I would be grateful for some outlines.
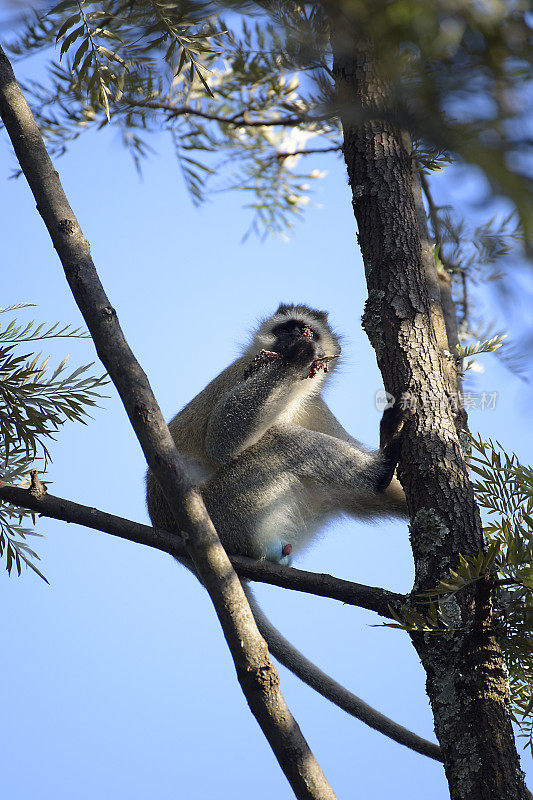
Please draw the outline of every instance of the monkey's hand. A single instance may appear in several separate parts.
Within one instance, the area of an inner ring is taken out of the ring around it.
[[[331,355],[316,359],[312,364],[309,373],[303,378],[313,378],[318,372],[322,371],[325,373],[329,373],[329,363],[330,361],[339,357],[339,355]]]
[[[244,370],[243,377],[246,379],[262,368],[282,357],[276,352],[262,349],[254,358],[249,366]]]
[[[314,365],[319,362],[324,360],[326,357],[322,348],[318,343],[307,337],[301,337],[284,352],[283,357],[284,363],[289,367],[297,370],[300,374],[301,379],[312,377],[318,372]]]
[[[378,491],[384,491],[389,485],[394,475],[401,453],[404,425],[408,414],[407,409],[402,409],[398,403],[386,409],[383,414],[380,425],[380,449],[383,456],[384,464],[384,471],[378,483],[377,487]]]

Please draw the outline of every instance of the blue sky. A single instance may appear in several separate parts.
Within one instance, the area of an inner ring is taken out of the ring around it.
[[[29,572],[0,582],[4,624],[3,707],[0,742],[6,766],[2,780],[6,800],[113,798],[117,800],[226,797],[260,800],[293,796],[245,703],[209,599],[192,576],[166,555],[72,525],[42,519],[37,528],[47,537],[36,542],[50,587]],[[148,376],[165,415],[169,418],[234,358],[258,318],[273,311],[281,299],[327,309],[344,338],[343,361],[327,393],[329,403],[349,432],[369,445],[377,445],[379,418],[373,399],[382,382],[360,321],[365,294],[350,197],[342,163],[334,157],[309,165],[330,170],[290,240],[240,241],[250,222],[237,197],[218,195],[198,211],[190,205],[168,140],[160,136],[157,155],[151,158],[140,181],[116,134],[107,131],[82,137],[57,164],[67,194],[92,249],[94,261],[129,342]],[[260,586],[256,591],[275,624],[311,659],[381,711],[428,738],[433,734],[421,667],[405,633],[379,627],[376,616],[331,601]],[[283,692],[338,797],[380,798],[449,797],[441,766],[391,742],[335,708],[281,668]],[[112,386],[87,426],[69,424],[59,432],[49,473],[52,493],[144,522],[143,456]],[[19,319],[80,323],[80,316],[25,181],[6,180],[15,162],[4,134],[0,148],[0,237],[3,263],[2,306],[33,301],[39,308],[19,312]],[[402,523],[365,525],[348,521],[333,525],[297,565],[361,582],[407,592],[413,582],[407,527]],[[485,373],[476,377],[475,391],[499,392],[495,410],[473,411],[470,428],[498,440],[527,463],[533,460],[533,438],[529,421],[531,389],[485,355]],[[42,343],[57,362],[69,351],[73,366],[96,359],[91,342]],[[443,197],[460,199],[467,188],[443,178]],[[533,786],[531,760],[524,754],[523,765]]]

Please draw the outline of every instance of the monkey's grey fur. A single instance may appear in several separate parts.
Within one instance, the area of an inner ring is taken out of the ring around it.
[[[334,416],[320,395],[327,374],[323,370],[307,378],[316,359],[340,354],[339,340],[328,324],[326,315],[302,305],[281,305],[273,316],[262,322],[246,352],[219,375],[170,422],[169,428],[178,450],[186,459],[190,470],[201,486],[204,500],[224,547],[230,553],[282,561],[281,543],[291,544],[294,553],[301,551],[330,516],[345,512],[356,517],[374,517],[378,515],[405,515],[405,500],[399,483],[395,480],[382,492],[377,489],[390,471],[382,451],[370,452],[348,434]],[[157,484],[149,471],[147,478],[148,511],[154,524],[170,531],[174,525],[172,514]],[[253,359],[263,349],[280,355],[244,377]],[[280,546],[279,559],[273,551],[278,542]]]
[[[290,551],[298,554],[333,515],[348,514],[361,519],[389,515],[406,516],[405,498],[399,482],[393,477],[398,455],[398,438],[393,417],[384,415],[381,430],[381,449],[372,453],[346,432],[320,396],[329,368],[334,369],[340,349],[339,340],[328,323],[326,313],[301,305],[281,305],[275,314],[262,322],[245,351],[171,420],[169,428],[178,449],[201,488],[203,498],[225,550],[231,553],[288,564]],[[262,614],[248,589],[247,593],[258,625],[274,655],[302,678],[346,710],[399,742],[433,757],[436,748],[367,706],[318,670],[287,642]],[[153,475],[147,471],[147,504],[153,526],[176,531],[175,520]]]

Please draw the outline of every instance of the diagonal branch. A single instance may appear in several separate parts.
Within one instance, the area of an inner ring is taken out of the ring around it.
[[[90,255],[90,248],[70,207],[34,119],[17,83],[9,61],[0,46],[0,114],[20,164],[60,259],[73,294],[88,327],[100,357],[118,391],[149,465],[153,471],[175,516],[189,555],[214,605],[233,659],[239,681],[247,700],[296,796],[302,800],[334,800],[335,796],[281,694],[278,674],[270,659],[266,644],[260,635],[240,583],[221,544],[198,491],[191,481],[179,456],[146,377],[124,338],[116,314],[104,291]]]
[[[9,502],[18,507],[29,509],[44,516],[81,525],[160,550],[178,558],[188,557],[182,540],[174,534],[117,516],[30,488],[26,489],[0,481],[0,499]],[[404,595],[383,589],[364,585],[340,579],[327,574],[320,574],[239,556],[231,556],[230,560],[237,573],[243,578],[337,600],[343,603],[371,610],[386,618],[393,618],[390,608],[398,611],[407,599]]]
[[[434,201],[430,185],[426,175],[422,169],[420,169],[420,182],[427,202],[435,243],[438,249],[438,256],[447,273],[447,279],[449,287],[449,301],[454,305],[451,296],[451,274],[459,272],[462,286],[462,295],[461,304],[462,310],[460,324],[461,328],[465,326],[467,322],[469,314],[468,291],[467,279],[465,270],[450,262],[446,256],[443,249],[442,228],[438,213],[438,208]],[[456,334],[454,338],[450,343],[450,347],[455,347],[459,342],[457,331],[457,321],[455,316],[455,324]]]

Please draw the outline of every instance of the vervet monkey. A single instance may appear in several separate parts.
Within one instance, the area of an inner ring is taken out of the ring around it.
[[[405,515],[405,499],[398,481],[392,481],[399,448],[386,423],[393,416],[387,411],[382,422],[382,448],[374,453],[366,449],[343,429],[320,395],[328,375],[334,370],[341,351],[339,340],[328,323],[326,313],[300,305],[280,305],[274,315],[262,322],[245,351],[172,419],[168,426],[178,449],[201,488],[202,497],[227,552],[285,564],[311,541],[329,517],[345,513],[361,518],[389,515]],[[173,516],[156,481],[148,471],[147,503],[153,524],[169,531],[174,527]]]
[[[226,552],[286,564],[312,540],[329,519],[342,514],[369,519],[378,516],[406,516],[405,496],[399,482],[393,477],[399,454],[402,419],[394,409],[386,410],[381,423],[381,449],[371,452],[348,434],[320,396],[329,373],[334,370],[341,351],[339,339],[328,323],[327,314],[304,305],[281,304],[275,313],[261,323],[244,353],[222,372],[170,421],[169,428],[177,448],[200,487],[206,506]],[[322,673],[287,642],[262,614],[249,588],[245,586],[256,621],[273,654],[300,677],[353,715],[410,747],[425,753],[426,742],[377,712]],[[153,525],[166,530],[177,530],[173,515],[151,471],[147,475],[147,505]]]

